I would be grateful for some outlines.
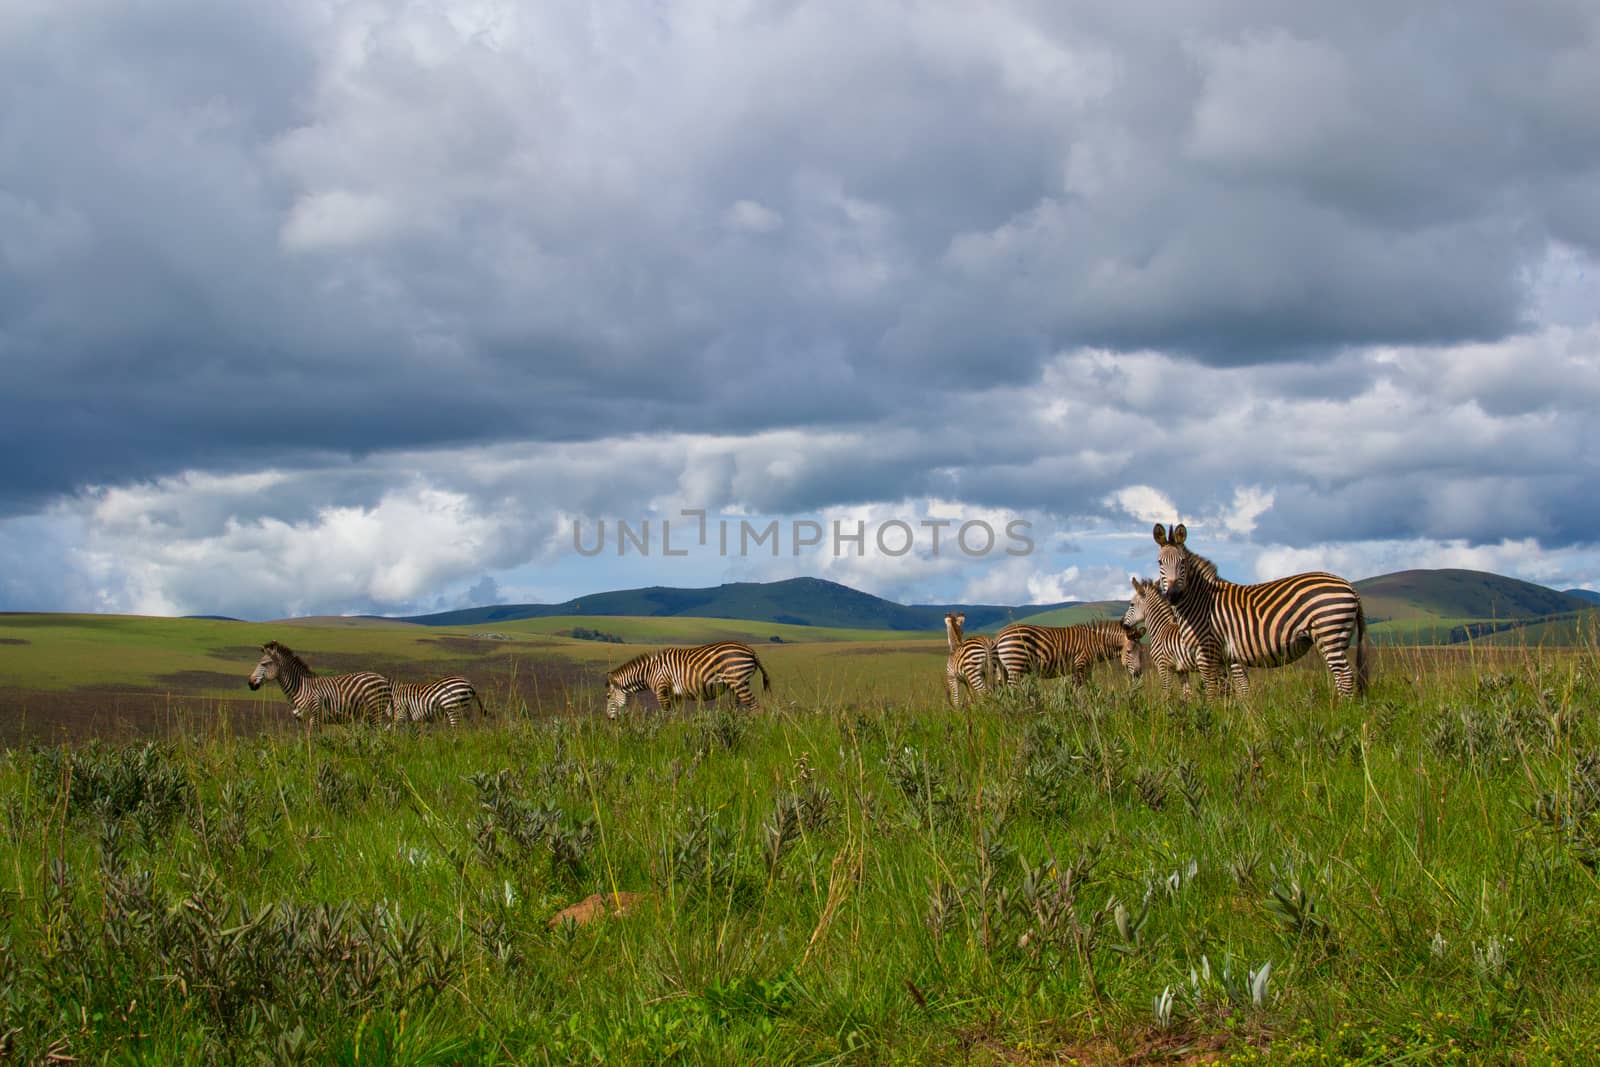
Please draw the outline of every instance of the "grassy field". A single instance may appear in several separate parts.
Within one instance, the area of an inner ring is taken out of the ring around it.
[[[199,1063],[889,1062],[1584,1063],[1600,1058],[1600,884],[1600,657],[1589,651],[1379,650],[1376,688],[1363,700],[1336,704],[1318,663],[1256,674],[1250,703],[1164,702],[1103,669],[1085,691],[1031,684],[960,713],[942,706],[937,643],[764,647],[782,687],[759,715],[713,707],[605,721],[588,688],[555,705],[491,699],[491,721],[418,733],[331,728],[309,737],[278,726],[243,735],[198,696],[171,741],[10,748],[0,766],[0,1061]],[[621,891],[630,906],[622,917],[549,925],[558,910],[591,894]],[[613,658],[619,647],[549,638],[595,659]],[[212,655],[198,636],[182,654]],[[350,642],[389,638],[348,628]]]
[[[264,641],[275,638],[295,649],[321,674],[369,668],[406,681],[462,672],[473,680],[485,697],[503,705],[548,710],[578,705],[598,690],[604,670],[653,647],[728,639],[746,640],[755,647],[788,701],[816,702],[847,692],[870,698],[884,685],[903,695],[905,680],[937,673],[943,663],[944,635],[806,627],[715,619],[657,618],[541,618],[477,627],[445,628],[366,620],[316,620],[297,624],[83,615],[0,615],[0,743],[34,739],[180,734],[221,716],[239,733],[273,727],[288,719],[287,703],[275,685],[253,693],[244,686]],[[560,636],[578,626],[623,638],[622,644]]]

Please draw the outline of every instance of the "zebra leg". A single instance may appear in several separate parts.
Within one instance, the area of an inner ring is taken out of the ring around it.
[[[747,678],[727,683],[729,689],[734,693],[737,704],[741,709],[752,710],[756,708],[757,704],[753,691]]]
[[[1236,661],[1229,663],[1229,679],[1234,690],[1240,697],[1248,697],[1250,690],[1249,682],[1244,667]]]
[[[664,682],[654,687],[654,693],[663,712],[670,711],[674,701],[673,689],[669,682]]]
[[[1323,628],[1312,633],[1326,665],[1332,674],[1337,692],[1342,697],[1354,696],[1356,688],[1356,675],[1349,661],[1347,649],[1352,638],[1348,628],[1342,626],[1335,629]]]
[[[1215,650],[1208,648],[1202,648],[1197,657],[1197,665],[1202,681],[1203,691],[1208,698],[1226,695],[1223,666]]]
[[[956,669],[952,666],[947,666],[946,677],[946,686],[948,699],[952,708],[959,709],[961,705],[959,690],[959,681]]]

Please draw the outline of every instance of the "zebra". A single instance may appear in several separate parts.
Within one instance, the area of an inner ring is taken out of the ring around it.
[[[1188,674],[1198,668],[1198,650],[1200,639],[1193,631],[1186,631],[1183,621],[1169,602],[1160,595],[1157,581],[1131,577],[1133,594],[1122,620],[1124,625],[1136,630],[1143,629],[1150,659],[1155,663],[1163,695],[1170,693],[1171,675],[1176,674],[1182,677],[1182,697],[1189,700],[1192,692]],[[1243,692],[1249,689],[1243,667],[1237,663],[1230,663],[1230,675],[1235,686]]]
[[[1337,692],[1344,697],[1364,692],[1369,682],[1369,655],[1364,614],[1359,595],[1348,580],[1329,573],[1309,572],[1255,584],[1237,584],[1220,579],[1214,564],[1186,548],[1186,527],[1181,523],[1169,531],[1157,523],[1152,534],[1159,548],[1160,591],[1172,604],[1181,620],[1198,635],[1197,666],[1209,691],[1220,683],[1222,662],[1254,667],[1275,667],[1294,662],[1315,644],[1332,675]],[[1249,694],[1242,670],[1234,680],[1243,695]],[[1353,669],[1346,652],[1353,640],[1357,648]]]
[[[951,706],[958,709],[961,705],[960,686],[965,685],[975,697],[982,696],[992,688],[997,666],[994,639],[984,635],[963,637],[964,613],[947,613],[945,619],[949,654],[946,667],[946,687]]]
[[[480,717],[484,715],[483,705],[475,689],[468,679],[458,674],[422,684],[392,681],[392,698],[391,719],[394,724],[404,721],[419,722],[432,721],[442,713],[451,728],[458,726],[458,710],[469,711],[475,703]]]
[[[1053,627],[1014,622],[1002,629],[995,639],[995,653],[999,666],[998,676],[1005,684],[1017,681],[1025,674],[1037,674],[1042,678],[1054,678],[1069,673],[1077,684],[1084,684],[1094,663],[1106,659],[1120,659],[1131,678],[1137,678],[1142,666],[1142,655],[1128,649],[1139,641],[1137,633],[1116,620],[1096,620],[1066,627]]]
[[[323,721],[354,721],[362,718],[375,726],[389,713],[392,702],[392,684],[382,675],[366,671],[340,675],[318,676],[288,647],[276,641],[269,641],[261,647],[262,657],[248,678],[249,689],[257,691],[265,681],[276,679],[290,703],[292,714],[312,727]]]
[[[606,674],[606,714],[614,720],[625,705],[628,694],[652,690],[664,710],[679,697],[701,700],[713,699],[724,690],[732,690],[741,708],[752,708],[757,704],[749,681],[757,670],[761,671],[764,692],[770,689],[770,680],[763,665],[747,645],[729,641],[691,647],[675,647],[640,655]]]

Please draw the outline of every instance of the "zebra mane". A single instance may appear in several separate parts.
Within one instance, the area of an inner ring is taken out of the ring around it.
[[[262,650],[277,659],[280,663],[298,671],[304,676],[315,676],[315,672],[295,653],[288,647],[275,640],[271,640],[262,646]]]
[[[1209,584],[1214,584],[1220,581],[1216,565],[1210,560],[1191,551],[1186,550],[1186,564],[1193,569],[1194,575]]]
[[[639,666],[645,661],[658,653],[646,652],[638,655],[606,673],[608,683],[620,676]]]

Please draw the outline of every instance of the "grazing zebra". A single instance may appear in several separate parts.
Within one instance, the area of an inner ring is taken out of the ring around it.
[[[612,670],[606,676],[606,714],[613,720],[624,706],[629,694],[652,690],[664,710],[679,697],[701,700],[713,699],[726,689],[733,692],[741,708],[752,708],[757,704],[749,681],[757,670],[761,671],[764,692],[770,688],[770,681],[764,667],[749,647],[739,642],[719,642],[702,646],[669,648],[656,652],[643,654]]]
[[[1191,695],[1191,683],[1188,674],[1198,669],[1198,651],[1201,638],[1191,629],[1186,631],[1184,623],[1170,603],[1159,593],[1158,582],[1132,577],[1133,596],[1122,621],[1125,626],[1144,630],[1149,658],[1155,663],[1163,695],[1169,694],[1172,674],[1182,676],[1182,697],[1187,700]],[[1243,693],[1248,687],[1243,667],[1237,663],[1230,663],[1230,674],[1234,684]]]
[[[1121,661],[1131,680],[1137,680],[1142,674],[1145,657],[1143,646],[1138,638],[1136,628],[1131,628],[1134,632],[1133,638],[1125,643],[1121,656]]]
[[[1025,674],[1036,674],[1043,678],[1053,678],[1070,673],[1076,683],[1084,684],[1094,663],[1107,659],[1119,659],[1134,679],[1142,668],[1142,655],[1128,648],[1138,643],[1138,633],[1113,620],[1096,620],[1065,627],[1054,627],[1015,623],[1003,628],[995,639],[995,652],[999,665],[999,678],[1006,683],[1016,682]]]
[[[993,686],[996,664],[994,639],[984,635],[963,637],[964,613],[948,613],[945,617],[949,655],[946,668],[946,685],[951,706],[958,709],[961,705],[960,689],[963,684],[969,689],[975,698],[984,694]]]
[[[313,727],[321,721],[353,721],[364,719],[375,726],[389,713],[392,701],[391,683],[378,673],[364,672],[318,677],[293,650],[275,641],[270,641],[261,647],[263,656],[248,678],[249,689],[256,690],[266,681],[276,679],[290,703],[293,715]]]
[[[393,695],[391,717],[392,723],[432,721],[442,713],[451,728],[458,726],[458,710],[469,711],[475,703],[480,717],[484,715],[483,706],[474,687],[466,677],[456,675],[421,684],[395,681],[391,683]]]
[[[1181,523],[1168,532],[1157,522],[1153,535],[1159,550],[1160,591],[1173,604],[1180,619],[1198,635],[1197,665],[1208,690],[1220,684],[1223,661],[1253,667],[1278,667],[1297,660],[1315,643],[1341,696],[1363,692],[1368,684],[1369,656],[1364,615],[1359,595],[1348,580],[1325,572],[1304,573],[1257,584],[1237,584],[1220,579],[1213,563],[1186,548],[1186,527]],[[1235,679],[1243,696],[1249,692],[1242,670]],[[1346,652],[1353,640],[1357,648],[1353,669]]]

